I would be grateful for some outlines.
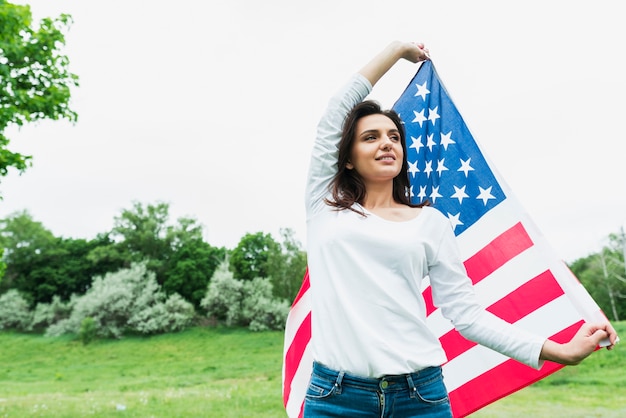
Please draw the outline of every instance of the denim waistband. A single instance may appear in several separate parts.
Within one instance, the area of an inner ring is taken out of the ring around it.
[[[440,366],[429,367],[424,369],[407,374],[397,375],[385,375],[379,378],[371,378],[353,375],[348,373],[331,369],[317,362],[313,362],[313,374],[330,381],[335,382],[339,385],[358,387],[363,389],[389,391],[412,389],[418,386],[441,376],[442,370]]]

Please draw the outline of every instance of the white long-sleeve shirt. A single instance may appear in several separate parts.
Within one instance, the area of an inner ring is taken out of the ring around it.
[[[400,222],[386,220],[358,206],[368,216],[363,216],[350,210],[339,210],[326,204],[323,199],[330,197],[329,185],[337,169],[338,146],[344,119],[352,107],[364,99],[372,89],[368,79],[357,73],[331,100],[319,124],[311,159],[305,197],[307,217],[307,249],[312,301],[312,358],[331,368],[362,376],[377,377],[387,374],[402,374],[445,363],[446,357],[438,339],[429,329],[426,322],[426,310],[421,288],[424,277],[429,276],[434,303],[463,336],[536,368],[540,367],[539,355],[545,339],[522,331],[487,312],[478,304],[472,286],[462,262],[452,228],[446,217],[433,207],[424,207],[416,218]]]

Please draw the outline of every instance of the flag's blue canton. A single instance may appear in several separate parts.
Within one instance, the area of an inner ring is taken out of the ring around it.
[[[406,90],[394,105],[394,109],[401,116],[406,130],[411,198],[414,204],[427,200],[449,218],[457,236],[464,231],[491,209],[503,201],[506,197],[459,113],[440,81],[431,61],[425,61],[422,65]]]

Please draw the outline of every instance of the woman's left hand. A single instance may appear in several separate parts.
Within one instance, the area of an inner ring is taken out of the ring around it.
[[[617,340],[617,333],[610,323],[606,322],[602,323],[584,323],[579,330],[569,342],[562,344],[547,340],[544,345],[541,352],[540,358],[566,365],[574,365],[578,364],[597,349],[602,340],[608,339],[609,343],[606,347],[609,350],[613,348]]]

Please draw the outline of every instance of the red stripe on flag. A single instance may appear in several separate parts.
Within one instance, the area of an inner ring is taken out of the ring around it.
[[[296,305],[297,303],[304,295],[308,290],[310,286],[309,277],[308,266],[303,277],[303,280],[299,291],[294,300],[292,304],[292,306]]]
[[[425,304],[426,312],[426,316],[428,316],[434,312],[437,308],[434,304],[432,296],[432,290],[430,286],[428,286],[422,293]]]
[[[490,306],[487,310],[499,317],[508,322],[513,323],[532,312],[564,294],[563,290],[549,269],[524,284],[504,298]]]
[[[517,224],[497,237],[479,251],[464,262],[465,267],[469,276],[474,284],[485,278],[507,262],[533,245],[532,241],[521,222]],[[429,285],[422,293],[425,303],[427,316],[434,312],[438,308],[434,305],[431,288]]]
[[[283,390],[283,402],[286,407],[291,391],[291,384],[302,359],[305,350],[311,338],[311,313],[310,311],[302,322],[289,346],[284,358],[285,368]]]
[[[535,382],[564,367],[563,365],[546,361],[541,370],[535,370],[512,359],[506,361],[454,390],[449,395],[454,417],[464,417],[491,403]],[[581,320],[556,334],[549,339],[562,343],[569,341],[578,330],[584,321]],[[494,399],[494,387],[498,388],[498,397]]]
[[[554,277],[551,271],[547,270],[524,284],[487,308],[486,310],[506,321],[510,323],[515,323],[537,309],[545,305],[564,294],[563,290]],[[471,348],[477,344],[466,339],[456,330],[451,330],[439,338],[449,361]]]
[[[459,332],[453,329],[440,337],[439,339],[444,350],[448,361],[452,360],[459,355],[473,347],[477,344],[464,338]]]
[[[507,262],[533,245],[532,241],[523,226],[520,222],[501,234],[475,254],[464,262],[468,275],[475,284],[499,268]]]

